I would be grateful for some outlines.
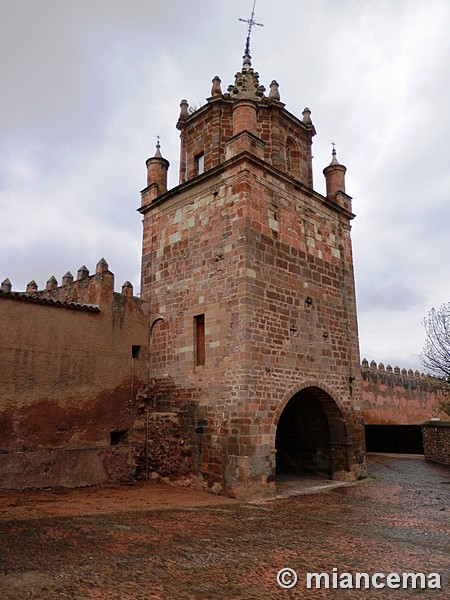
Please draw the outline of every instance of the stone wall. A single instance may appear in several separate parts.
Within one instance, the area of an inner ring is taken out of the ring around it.
[[[242,127],[247,131],[254,130],[255,137],[253,141],[260,149],[259,153],[266,162],[280,169],[287,171],[306,185],[312,187],[311,141],[312,128],[303,127],[295,116],[283,109],[283,105],[275,103],[269,106],[260,106],[253,127],[243,120]],[[181,131],[181,148],[180,183],[194,178],[198,173],[196,169],[196,159],[200,154],[204,154],[204,168],[205,172],[221,164],[229,155],[229,149],[235,140],[233,135],[236,131],[236,124],[233,125],[233,101],[225,97],[208,99],[209,103],[185,118],[180,120],[178,126]]]
[[[131,295],[114,292],[114,275],[104,265],[96,274],[58,286],[49,287],[41,292],[34,289],[26,293],[3,290],[0,294],[1,315],[0,332],[0,487],[76,486],[101,483],[128,475],[130,470],[128,451],[113,444],[120,434],[130,429],[133,417],[130,407],[141,386],[147,382],[148,342],[148,320],[146,303]]]
[[[198,178],[195,186],[189,181],[148,204],[143,191],[144,233],[143,248],[142,297],[148,299],[155,324],[152,330],[152,375],[163,390],[165,382],[172,382],[182,409],[188,390],[197,390],[191,399],[196,406],[197,420],[203,422],[197,443],[201,473],[208,488],[226,485],[229,491],[248,484],[261,485],[275,472],[275,435],[280,411],[294,394],[304,387],[306,382],[326,390],[338,405],[338,411],[348,425],[348,444],[356,450],[357,458],[350,459],[350,469],[356,472],[363,461],[360,378],[349,219],[321,196],[313,194],[256,159],[245,155],[228,161],[226,171],[219,167]],[[195,316],[205,314],[205,365],[196,364]]]
[[[439,381],[435,378],[416,371],[401,369],[397,366],[393,368],[389,365],[385,367],[382,362],[378,365],[373,361],[369,364],[365,358],[361,364],[362,381],[363,411],[365,424],[372,425],[419,425],[435,415],[434,407],[439,396]],[[436,415],[444,419],[449,419],[444,415]]]
[[[422,432],[425,457],[429,461],[447,465],[450,465],[450,422],[446,422],[434,420],[422,424]]]
[[[193,467],[192,462],[192,452],[189,437],[182,423],[182,415],[178,412],[171,412],[165,413],[148,411],[141,414],[134,424],[135,442],[133,446],[134,459],[137,470],[136,475],[145,479],[157,476],[168,478],[173,480],[192,476]]]
[[[180,185],[169,191],[156,166],[169,167],[158,146],[155,156],[147,161],[147,186],[141,193],[143,232],[141,295],[149,302],[151,318],[151,379],[159,391],[171,387],[173,408],[189,415],[191,447],[197,449],[194,460],[207,488],[243,496],[271,486],[276,470],[276,434],[280,416],[291,399],[302,391],[324,409],[330,430],[331,474],[337,478],[355,478],[365,473],[360,366],[350,227],[353,216],[350,197],[345,193],[345,167],[339,164],[333,150],[331,164],[323,171],[327,181],[327,197],[313,191],[311,145],[315,130],[309,109],[304,108],[301,119],[288,112],[281,100],[278,83],[273,79],[267,97],[247,50],[234,81],[223,94],[220,79],[216,77],[206,104],[190,113],[187,101],[183,99],[177,127],[181,138]]]

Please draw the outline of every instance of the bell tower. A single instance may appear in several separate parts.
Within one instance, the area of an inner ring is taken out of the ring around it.
[[[279,84],[273,79],[267,93],[252,65],[248,37],[241,69],[224,93],[218,76],[212,80],[211,94],[205,105],[191,113],[187,101],[182,99],[177,127],[180,132],[180,185],[166,190],[168,163],[159,150],[148,162],[148,186],[142,191],[143,241],[141,296],[150,303],[152,318],[149,380],[160,410],[177,410],[189,439],[193,472],[206,489],[241,497],[273,491],[276,475],[314,473],[335,479],[351,480],[365,474],[359,350],[350,227],[354,214],[344,185],[345,169],[335,157],[325,171],[327,196],[313,190],[311,143],[316,132],[307,107],[300,118],[288,111],[281,100]]]

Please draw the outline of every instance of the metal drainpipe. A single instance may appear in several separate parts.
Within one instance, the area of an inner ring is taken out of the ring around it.
[[[152,356],[152,331],[154,323],[152,323],[149,328],[148,345],[148,351],[147,374],[147,399],[149,396],[150,385],[150,381],[152,374],[151,370],[152,368],[151,364]],[[149,455],[149,406],[147,400],[146,413],[146,434],[145,445],[146,467],[146,481],[148,481]]]
[[[134,362],[135,360],[133,356],[132,356],[131,375],[131,402],[133,406],[134,398]]]
[[[129,462],[130,474],[132,477],[133,469],[132,440],[133,426],[134,424],[133,419],[134,397],[134,358],[132,355],[131,370],[131,379],[130,402],[130,418],[129,441]]]
[[[146,479],[148,482],[148,478],[149,472],[148,474],[149,462],[149,413],[147,409],[146,414]]]

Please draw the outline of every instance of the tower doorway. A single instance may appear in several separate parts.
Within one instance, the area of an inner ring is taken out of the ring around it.
[[[308,387],[295,394],[286,405],[279,419],[276,435],[275,445],[276,449],[276,476],[313,477],[321,477],[331,479],[336,473],[349,470],[348,457],[347,431],[342,414],[337,404],[328,393],[317,387]]]

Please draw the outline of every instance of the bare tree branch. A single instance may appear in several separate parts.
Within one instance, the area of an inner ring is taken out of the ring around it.
[[[422,351],[421,358],[424,367],[441,380],[437,400],[434,408],[437,415],[442,412],[450,416],[450,303],[445,303],[437,309],[433,308],[430,310],[427,316],[422,322],[426,332],[426,338],[424,347]]]
[[[426,333],[426,338],[424,347],[422,351],[421,359],[424,366],[427,369],[433,374],[446,380],[450,380],[450,303],[446,303],[437,309],[432,308],[423,322]]]

